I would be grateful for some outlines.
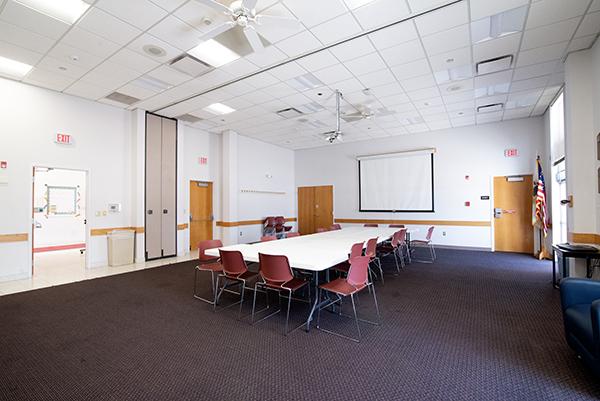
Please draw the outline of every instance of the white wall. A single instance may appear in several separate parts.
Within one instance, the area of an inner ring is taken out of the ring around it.
[[[34,242],[34,248],[51,246],[70,245],[74,244],[85,243],[86,239],[85,219],[86,215],[85,205],[86,199],[86,172],[74,170],[51,169],[47,171],[37,171],[35,175],[35,184],[34,207],[45,207],[44,211],[39,213],[34,213],[34,219],[40,226],[35,229]],[[47,186],[57,186],[78,188],[78,200],[76,214],[72,215],[60,215],[48,213],[47,207]]]
[[[545,155],[543,118],[530,118],[476,126],[459,128],[336,145],[296,152],[296,186],[334,185],[334,214],[335,218],[428,220],[491,221],[492,200],[481,200],[480,196],[492,196],[492,177],[517,174],[533,174],[536,154]],[[435,147],[435,213],[362,213],[358,211],[358,170],[355,156]],[[492,229],[488,227],[439,226],[433,240],[439,244],[488,248],[492,247]],[[511,158],[504,157],[504,149],[517,148],[520,156]],[[470,207],[464,207],[465,200],[472,202]]]
[[[131,143],[131,112],[0,78],[0,123],[3,131],[0,137],[0,159],[8,162],[8,185],[0,186],[0,197],[2,204],[0,211],[0,234],[29,233],[29,243],[0,243],[0,279],[27,277],[31,271],[31,230],[32,168],[36,165],[85,170],[89,171],[89,189],[88,228],[130,226],[130,184],[128,172]],[[92,265],[99,264],[106,260],[104,237],[97,237],[90,241],[87,255]],[[72,134],[76,145],[65,147],[52,142],[57,132]],[[109,203],[122,203],[122,213],[96,216],[96,212],[106,211]]]

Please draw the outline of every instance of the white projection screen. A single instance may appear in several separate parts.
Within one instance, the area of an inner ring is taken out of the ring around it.
[[[434,212],[434,149],[358,157],[359,171],[359,211],[364,212]]]

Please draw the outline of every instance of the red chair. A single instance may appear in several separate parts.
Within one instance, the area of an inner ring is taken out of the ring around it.
[[[349,270],[350,266],[350,260],[358,256],[362,256],[363,247],[365,243],[361,242],[360,243],[356,243],[352,245],[350,253],[348,260],[332,267],[333,270],[342,273],[347,274]]]
[[[431,261],[419,260],[421,262],[428,263],[432,263],[436,260],[436,255],[434,247],[432,241],[432,235],[435,227],[431,226],[428,230],[426,236],[424,240],[412,240],[410,243],[411,247],[415,246],[422,247],[428,247],[430,251]]]
[[[342,228],[340,224],[334,224],[330,226],[330,231],[339,230],[343,229]]]
[[[290,226],[285,226],[286,221],[284,217],[282,216],[277,216],[273,219],[275,219],[275,232],[278,233],[287,232],[291,230],[293,228]]]
[[[199,252],[198,263],[194,270],[194,297],[207,303],[214,305],[217,291],[216,290],[216,275],[222,272],[222,267],[219,261],[219,257],[211,256],[205,254],[205,251],[209,249],[218,248],[224,246],[220,240],[205,240],[198,243],[198,248]],[[209,300],[201,297],[197,294],[197,276],[198,272],[211,272],[211,287],[213,294],[213,299]]]
[[[368,223],[364,224],[364,227],[379,227],[379,225],[374,223]]]
[[[260,240],[261,242],[265,242],[277,240],[277,237],[275,236],[262,236]]]
[[[395,263],[397,268],[397,272],[400,273],[400,267],[398,263],[399,252],[401,252],[401,244],[403,240],[405,242],[406,229],[403,229],[398,231],[393,234],[391,242],[387,244],[380,246],[379,249],[381,257],[385,257],[391,255],[389,254],[394,254]],[[400,257],[402,269],[405,267],[404,259],[403,256]],[[404,240],[401,239],[404,238]]]
[[[316,301],[321,302],[321,294],[324,292],[329,292],[338,296],[332,298],[326,305],[319,308],[317,314],[317,329],[344,338],[357,342],[361,342],[361,336],[360,325],[355,302],[354,295],[359,293],[363,289],[368,287],[372,291],[378,321],[374,322],[360,319],[360,321],[376,325],[380,325],[380,314],[374,287],[368,278],[368,273],[370,257],[366,256],[358,256],[350,259],[350,267],[347,278],[339,278],[319,286],[319,292]],[[357,338],[350,337],[334,331],[324,329],[320,327],[320,311],[336,303],[340,302],[340,314],[341,316],[342,299],[349,296],[351,299],[358,336]]]
[[[240,300],[239,301],[228,306],[226,308],[239,304],[238,320],[241,316],[242,309],[244,298],[244,293],[246,288],[251,289],[253,288],[246,285],[248,281],[255,279],[258,275],[257,273],[249,271],[240,251],[231,251],[219,250],[221,262],[223,269],[222,273],[217,276],[217,280],[215,288],[219,290],[219,278],[223,277],[223,285],[216,298],[214,306],[215,310],[219,300],[223,292],[227,287],[228,281],[233,283],[235,285],[241,285],[240,296]]]
[[[284,255],[268,255],[259,253],[259,273],[263,281],[257,281],[255,285],[252,312],[252,322],[254,325],[254,319],[256,300],[256,294],[260,286],[264,288],[268,301],[268,290],[270,290],[278,292],[280,303],[282,291],[288,294],[288,299],[285,329],[285,335],[287,335],[292,294],[296,292],[309,284],[306,279],[294,277],[292,270],[289,264],[288,258]],[[258,321],[259,322],[281,312],[281,303],[280,308],[276,311],[263,318]],[[310,299],[310,286],[308,286],[308,299]],[[296,328],[302,327],[303,324]]]
[[[367,241],[365,252],[365,256],[369,256],[370,260],[369,267],[373,262],[377,266],[380,273],[381,279],[383,284],[384,282],[383,271],[379,257],[377,255],[377,244],[378,238],[376,237]]]
[[[263,222],[263,235],[272,235],[276,233],[276,227],[275,217],[271,216],[270,217],[266,217],[264,221]]]
[[[325,228],[319,227],[321,228],[317,228],[316,232],[319,233],[321,233],[329,231],[327,228]]]
[[[298,232],[291,232],[286,234],[286,238],[300,237],[300,233]]]

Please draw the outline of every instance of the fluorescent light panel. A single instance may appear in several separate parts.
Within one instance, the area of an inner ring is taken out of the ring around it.
[[[165,82],[149,76],[142,76],[131,82],[132,84],[145,89],[156,92],[161,92],[174,86]]]
[[[511,67],[513,59],[513,55],[507,55],[492,59],[481,61],[476,64],[476,71],[478,75],[487,74],[504,70],[508,69]]]
[[[76,22],[81,16],[90,6],[90,5],[81,0],[13,0],[16,2],[24,6],[43,14],[68,24],[70,25]]]
[[[235,111],[235,109],[221,103],[214,103],[202,109],[210,113],[218,115],[223,115],[231,113]]]
[[[220,67],[233,61],[240,58],[240,55],[213,39],[209,39],[189,51],[188,54],[214,67]]]
[[[473,69],[471,65],[462,65],[464,66],[455,67],[450,69],[438,71],[434,73],[435,78],[437,83],[440,84],[451,81],[461,80],[473,77]]]
[[[296,77],[288,81],[289,85],[298,90],[303,91],[320,87],[324,85],[320,80],[311,73],[309,73]]]
[[[513,9],[478,20],[471,23],[472,39],[473,43],[479,43],[498,38],[511,34],[522,31],[528,6],[523,6],[518,8]]]
[[[490,86],[475,88],[475,97],[478,98],[496,95],[501,94],[505,94],[509,92],[510,83],[501,83],[503,84],[490,85]]]
[[[14,60],[0,56],[0,75],[8,76],[14,78],[22,78],[30,72],[33,66]]]

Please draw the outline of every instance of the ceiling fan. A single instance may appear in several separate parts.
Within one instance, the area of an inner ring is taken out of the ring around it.
[[[328,143],[333,143],[337,141],[340,142],[342,141],[341,122],[340,101],[342,97],[342,93],[337,89],[335,90],[336,102],[336,129],[331,131],[326,132],[321,134],[324,138],[330,142]]]
[[[231,20],[225,22],[209,31],[202,37],[202,42],[211,39],[227,31],[236,27],[241,27],[246,38],[255,53],[264,49],[263,43],[257,31],[259,30],[262,25],[279,25],[288,26],[294,24],[299,24],[298,20],[291,18],[262,14],[257,14],[255,8],[258,0],[235,0],[228,7],[214,0],[196,0],[228,16]]]
[[[375,109],[369,105],[375,100],[371,101],[365,102],[364,103],[355,105],[356,104],[349,103],[356,111],[352,113],[348,113],[342,112],[342,118],[347,122],[354,122],[362,120],[368,120],[372,119],[377,116],[385,116],[392,115],[396,113],[396,111],[387,109],[388,108],[383,107]],[[372,96],[372,91],[368,88],[362,91],[364,95],[368,96]]]

